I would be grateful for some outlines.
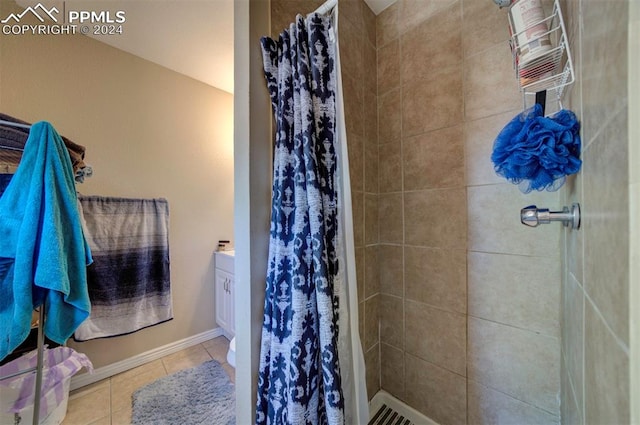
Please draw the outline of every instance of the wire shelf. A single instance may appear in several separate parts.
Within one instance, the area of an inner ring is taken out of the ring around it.
[[[558,0],[554,0],[552,13],[542,20],[536,22],[520,31],[516,32],[511,12],[508,13],[511,37],[510,41],[516,78],[519,84],[523,97],[523,105],[525,110],[536,103],[536,93],[546,91],[551,98],[550,105],[555,106],[547,108],[546,112],[547,116],[562,109],[562,98],[566,88],[575,81],[574,70],[561,8]],[[530,59],[522,53],[532,45],[539,45],[548,37],[551,42],[551,48],[538,55],[529,53]],[[520,45],[520,38],[533,28],[543,24],[547,31],[527,39],[526,46]]]

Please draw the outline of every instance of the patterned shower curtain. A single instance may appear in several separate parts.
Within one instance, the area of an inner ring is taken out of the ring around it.
[[[276,122],[269,260],[266,287],[256,414],[256,424],[344,424],[344,404],[338,355],[338,300],[336,282],[339,267],[336,246],[338,242],[338,190],[336,138],[336,51],[331,16],[312,14],[305,17],[298,15],[295,22],[275,40],[266,37],[261,40],[266,78]]]

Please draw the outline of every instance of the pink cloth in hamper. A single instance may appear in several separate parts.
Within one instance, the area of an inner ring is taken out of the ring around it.
[[[52,349],[44,349],[44,362],[42,378],[40,417],[44,418],[62,402],[66,396],[63,383],[84,367],[92,374],[93,367],[91,362],[85,354],[79,353],[68,347],[57,347]],[[0,381],[0,386],[8,387],[19,391],[19,395],[13,404],[9,411],[13,413],[18,413],[28,406],[34,404],[36,372],[35,371]],[[0,377],[8,375],[37,366],[37,351],[33,351],[0,367]]]

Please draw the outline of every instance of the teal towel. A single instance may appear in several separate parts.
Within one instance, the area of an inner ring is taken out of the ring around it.
[[[62,345],[89,315],[90,309],[86,276],[86,266],[91,263],[91,254],[83,233],[77,202],[72,165],[64,143],[51,124],[43,121],[33,124],[17,171],[0,199],[0,359],[4,358],[28,337],[33,309],[44,303],[46,308],[44,332],[48,338]]]

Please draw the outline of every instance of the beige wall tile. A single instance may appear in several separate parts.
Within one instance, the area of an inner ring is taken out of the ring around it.
[[[355,254],[357,282],[358,297],[358,301],[360,302],[364,301],[365,297],[365,255],[364,257],[365,247],[356,247],[355,250]]]
[[[565,0],[566,7],[563,10],[568,42],[571,52],[574,68],[575,82],[566,88],[563,103],[564,107],[573,111],[582,123],[582,67],[581,30],[581,0]],[[587,141],[583,139],[583,144]]]
[[[382,144],[395,141],[401,138],[401,110],[401,89],[396,89],[378,97],[378,141]]]
[[[518,85],[514,75],[511,52],[507,43],[499,43],[481,53],[465,58],[464,83],[465,91],[464,96],[465,120],[468,121],[522,108],[522,99]]]
[[[365,146],[363,137],[355,132],[347,133],[347,140],[349,160],[349,173],[352,191],[364,191],[364,178],[365,156]]]
[[[460,2],[456,2],[451,7],[441,10],[405,33],[401,36],[402,68],[402,78],[403,84],[413,80],[429,78],[433,75],[434,70],[443,71],[459,70],[462,65],[462,20]],[[402,3],[407,6],[407,2]],[[420,4],[424,5],[424,1]]]
[[[404,137],[414,136],[429,131],[461,124],[463,115],[462,79],[461,70],[449,70],[445,72],[438,72],[434,70],[433,74],[427,79],[410,81],[403,85],[402,114],[402,129]]]
[[[623,348],[606,326],[595,310],[593,304],[587,300],[585,306],[585,424],[625,424],[630,423],[630,406],[629,393],[630,389],[628,348]]]
[[[382,343],[380,347],[381,369],[381,385],[382,389],[388,392],[398,399],[404,399],[404,388],[405,384],[404,379],[404,352],[401,350],[386,344]]]
[[[365,101],[364,106],[364,127],[365,143],[372,143],[370,142],[378,143],[378,98],[375,91],[365,91],[364,98]]]
[[[379,295],[375,295],[365,301],[365,327],[364,331],[365,351],[369,350],[378,343],[379,339]]]
[[[364,245],[365,219],[365,200],[364,202],[365,197],[364,193],[359,191],[352,191],[352,212],[353,216],[354,236],[354,243],[356,247],[360,247]]]
[[[560,322],[559,311],[561,287],[560,283],[560,261],[554,258],[532,257],[474,252],[468,252],[468,311],[469,315],[560,338]]]
[[[504,8],[492,7],[484,2],[480,2],[476,0],[463,0],[463,47],[465,57],[479,53],[497,44],[501,44],[506,46],[510,36],[509,31],[508,8]]]
[[[379,268],[378,253],[378,245],[365,247],[365,297],[368,298],[380,292]]]
[[[559,415],[560,367],[560,342],[558,338],[554,338],[476,318],[469,317],[468,326],[468,347],[467,372],[470,379],[509,395],[555,415]]]
[[[628,255],[629,249],[628,150],[627,113],[626,109],[617,115],[611,123],[605,127],[598,137],[584,152],[583,176],[584,192],[584,202],[582,219],[584,235],[585,271],[584,282],[586,291],[615,333],[624,343],[629,344],[629,262]]]
[[[363,50],[363,79],[365,91],[374,95],[376,95],[378,90],[377,85],[378,85],[377,64],[377,52],[374,45],[371,44],[365,39]]]
[[[405,327],[405,349],[407,353],[411,354],[462,376],[466,376],[466,317],[461,314],[448,312],[433,308],[425,304],[409,301],[405,301],[406,310]]]
[[[561,311],[562,317],[562,349],[567,369],[566,373],[570,376],[574,385],[576,402],[582,412],[583,400],[583,386],[584,378],[583,374],[584,362],[584,305],[585,299],[584,292],[582,288],[571,274],[563,284]]]
[[[466,424],[466,379],[463,377],[434,365],[409,354],[405,354],[405,398],[408,404],[440,424]]]
[[[560,209],[558,192],[532,192],[526,195],[520,192],[516,185],[508,184],[467,187],[469,215],[468,228],[468,237],[469,249],[475,251],[541,256],[558,258],[560,236],[562,224],[552,223],[533,228],[520,224],[520,209],[533,204],[541,208]]]
[[[398,245],[379,245],[378,250],[379,269],[380,279],[380,289],[382,293],[401,297],[404,295],[403,272],[403,247]]]
[[[400,73],[400,44],[399,40],[395,40],[380,48],[377,53],[378,92],[379,95],[383,95],[389,91],[400,87],[400,81],[399,77]]]
[[[563,423],[573,425],[585,425],[582,416],[583,409],[582,404],[577,403],[574,389],[575,387],[571,382],[568,372],[565,358],[563,356],[563,360],[561,372],[561,418],[563,419]]]
[[[468,423],[473,424],[516,424],[521,425],[560,424],[560,417],[549,413],[495,390],[473,381],[469,381],[468,390]]]
[[[467,314],[467,284],[466,251],[462,249],[446,249],[413,247],[405,246],[405,275],[406,299],[422,302],[446,310]]]
[[[465,177],[464,176],[465,166],[462,125],[433,131],[403,140],[403,154],[404,190],[416,190],[455,187],[464,186]]]
[[[364,41],[362,29],[357,27],[348,19],[339,19],[339,36],[340,42],[339,46],[340,50],[340,62],[343,79],[345,74],[357,80],[362,80],[364,73]]]
[[[378,200],[379,210],[378,214],[379,222],[379,241],[382,243],[403,243],[403,215],[402,211],[403,205],[402,200],[404,196],[400,193],[390,193],[388,194],[380,194]]]
[[[576,70],[577,81],[567,94],[565,105],[576,112],[582,124],[583,168],[579,175],[568,179],[564,192],[567,202],[581,202],[583,210],[582,228],[577,232],[565,231],[566,257],[566,278],[563,284],[563,351],[565,368],[562,386],[563,415],[567,423],[628,423],[629,419],[628,299],[629,276],[628,253],[629,238],[627,145],[629,137],[627,133],[628,113],[626,107],[629,79],[627,75],[627,25],[620,25],[628,20],[627,1],[618,2],[566,0],[567,28]],[[589,293],[586,298],[582,292],[582,287]]]
[[[379,157],[379,185],[380,193],[384,193],[401,191],[403,183],[402,176],[402,157],[400,139],[399,141],[379,145],[379,149],[378,153]]]
[[[465,189],[440,189],[409,192],[405,192],[405,239],[407,244],[432,247],[453,248],[466,248],[466,228],[467,214]]]
[[[404,316],[403,299],[399,297],[387,295],[380,295],[379,303],[380,325],[380,341],[396,347],[400,349],[404,348]]]
[[[376,34],[377,40],[376,47],[379,49],[391,41],[395,40],[399,37],[398,20],[398,4],[395,3],[382,11],[376,18]]]
[[[363,8],[364,4],[363,0],[340,0],[339,9],[340,7],[340,18],[342,18],[346,18],[360,33],[364,33],[364,23]],[[342,19],[338,20],[342,23]]]
[[[455,0],[398,0],[399,8],[399,30],[401,34],[403,34],[410,29],[455,4],[458,9],[458,13],[461,14],[460,6],[460,2]]]
[[[365,342],[365,302],[363,301],[358,303],[358,317],[359,319],[358,324],[358,328],[361,346],[364,353],[366,351]]]
[[[467,184],[472,186],[479,185],[504,183],[505,179],[496,174],[491,158],[494,142],[498,134],[511,119],[522,111],[519,109],[504,113],[472,121],[465,122],[464,127],[464,140],[465,150],[464,155],[466,163],[466,180]]]
[[[366,32],[368,42],[375,48],[377,40],[376,39],[376,15],[374,14],[366,3],[362,4],[363,15],[363,19],[365,27],[365,34]]]
[[[640,51],[640,19],[638,16],[638,7],[637,3],[630,3],[629,7],[630,11],[629,34],[629,45],[628,47],[630,52],[636,52]],[[636,141],[630,143],[629,152],[630,162],[637,164],[640,157],[640,147],[637,141],[640,140],[640,127],[635,120],[629,123],[629,135],[630,141]],[[629,94],[628,105],[631,116],[636,116],[639,102],[638,95],[640,92],[640,81],[636,78],[631,77],[628,82],[628,90]],[[636,74],[640,67],[640,56],[636,55],[632,55],[628,60],[630,69],[632,74]],[[640,170],[638,166],[630,168],[630,183],[640,183]]]
[[[628,94],[627,89],[628,72],[627,61],[628,49],[627,51],[628,34],[626,22],[628,21],[628,1],[613,2],[605,0],[586,1],[582,0],[582,14],[583,26],[581,34],[582,38],[582,87],[583,119],[582,134],[585,145],[591,142],[604,123],[626,106]]]
[[[566,227],[564,230],[566,258],[566,266],[568,273],[570,273],[580,282],[584,282],[584,237],[585,233],[584,228],[576,230]],[[570,206],[574,203],[580,203],[584,208],[584,200],[582,188],[583,174],[579,173],[568,177],[563,191],[564,197],[564,205]]]
[[[348,135],[356,134],[361,136],[364,135],[364,107],[363,103],[364,99],[364,84],[362,79],[357,79],[347,74],[343,73],[342,78],[343,91],[344,95],[343,98],[345,114],[346,127]]]
[[[379,239],[378,220],[378,195],[365,194],[365,244],[368,245],[377,243]]]
[[[279,34],[286,28],[288,29],[290,24],[294,22],[297,14],[305,15],[312,12],[324,2],[324,0],[275,0],[271,2],[271,24],[272,32],[271,36],[277,39]]]
[[[379,193],[379,185],[378,181],[379,177],[378,153],[378,146],[377,141],[373,140],[365,144],[365,182],[364,180],[365,188],[365,192],[372,193]]]
[[[368,397],[370,401],[375,394],[380,390],[380,362],[379,347],[377,344],[372,348],[364,353],[366,373],[366,384]]]

